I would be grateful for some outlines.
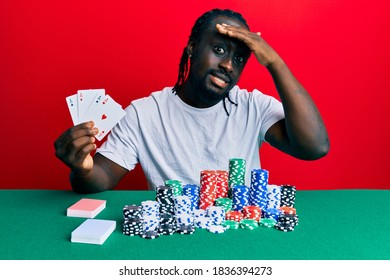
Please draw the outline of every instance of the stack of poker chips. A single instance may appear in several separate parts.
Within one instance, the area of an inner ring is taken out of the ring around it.
[[[215,201],[215,206],[219,206],[223,207],[226,213],[232,210],[233,204],[233,202],[231,198],[224,198],[220,197],[222,198],[217,198]]]
[[[176,180],[170,179],[172,180],[167,180],[164,182],[165,186],[168,186],[173,188],[174,192],[174,196],[182,195],[182,181],[178,180]]]
[[[225,212],[223,208],[215,206],[211,206],[206,209],[207,210],[201,209],[199,209],[195,210],[193,214],[194,218],[194,223],[196,228],[206,229],[210,232],[215,233],[223,233],[226,229],[222,224],[225,218]]]
[[[160,225],[160,216],[159,203],[156,201],[150,200],[146,200],[148,201],[142,201],[141,204],[142,208],[143,228],[143,237],[148,232],[157,232],[158,234],[158,230]]]
[[[220,225],[225,219],[225,211],[223,207],[217,206],[211,206],[206,209],[207,216],[210,218],[213,225]]]
[[[235,221],[239,223],[244,217],[243,213],[240,211],[229,211],[228,213],[227,211],[225,218],[226,220],[230,220]]]
[[[193,212],[194,219],[196,220],[198,218],[206,217],[207,215],[207,214],[206,210],[202,209],[195,209]]]
[[[281,190],[281,197],[280,206],[285,206],[294,207],[295,201],[296,191],[296,187],[291,185],[282,185],[280,186]]]
[[[299,220],[298,216],[296,213],[296,209],[292,207],[285,206],[281,206],[280,209],[281,213],[274,227],[279,230],[284,232],[293,231],[298,224]]]
[[[251,205],[247,205],[249,206],[244,206],[242,210],[243,216],[243,217],[240,221],[240,227],[244,229],[254,230],[254,229],[258,228],[260,219],[261,219],[261,210],[259,206]]]
[[[181,234],[190,234],[194,233],[195,229],[194,224],[194,218],[192,213],[191,204],[191,198],[185,195],[180,195],[182,196],[177,196],[174,198],[175,204],[174,209],[176,225],[176,232],[180,233]]]
[[[143,225],[142,214],[142,207],[137,205],[125,205],[123,208],[123,216],[124,218],[122,227],[122,231],[124,235],[133,236],[142,234],[143,230],[142,225]]]
[[[257,221],[252,219],[242,219],[240,222],[240,227],[244,229],[247,229],[252,230],[257,229],[259,225]]]
[[[281,211],[281,210],[274,208],[269,208],[267,209],[266,209],[262,211],[263,215],[261,215],[265,218],[271,218],[275,220],[276,221],[278,221],[278,219],[282,212]]]
[[[221,226],[222,223],[225,219],[225,211],[223,207],[217,206],[211,206],[206,209],[207,216],[210,218],[211,224],[206,228],[209,232],[217,234],[225,232],[226,228],[222,225]]]
[[[171,235],[175,233],[186,234],[193,234],[196,228],[206,229],[213,233],[221,233],[228,229],[236,229],[240,228],[253,230],[259,227],[271,227],[283,231],[292,231],[299,221],[294,208],[296,190],[294,186],[286,185],[279,186],[268,184],[268,171],[263,169],[252,169],[251,174],[251,187],[245,186],[245,159],[230,159],[229,164],[229,172],[218,170],[203,170],[200,174],[200,186],[193,184],[182,185],[180,180],[166,180],[163,185],[156,188],[156,201],[143,201],[141,206],[124,206],[124,214],[123,233],[129,235],[140,235],[144,238],[154,239],[162,235]]]
[[[160,207],[160,213],[174,213],[174,191],[173,187],[166,186],[162,185],[163,186],[158,186],[156,189],[156,201],[159,203]]]
[[[237,211],[241,211],[245,205],[246,206],[249,205],[250,195],[250,191],[248,187],[244,185],[234,185],[232,188],[232,198],[233,204],[232,209]]]
[[[262,209],[262,215],[263,219],[259,221],[260,226],[267,227],[274,227],[276,224],[282,212],[281,212],[279,208],[280,206],[281,195],[280,191],[280,187],[276,185],[267,185],[267,189],[266,187],[267,192],[266,201],[265,199],[266,204],[265,208]]]
[[[230,197],[232,187],[236,185],[245,185],[246,165],[246,161],[245,159],[237,158],[233,158],[229,160],[229,174],[228,179],[229,191],[229,195]]]
[[[174,212],[175,216],[182,214],[192,214],[191,206],[192,206],[190,197],[189,197],[185,195],[181,195],[179,196],[175,196],[174,199]]]
[[[194,218],[192,214],[186,214],[182,213],[184,214],[178,214],[175,216],[176,220],[176,224],[178,227],[181,226],[185,226],[194,225]]]
[[[280,190],[281,190],[279,186],[275,185],[268,185],[267,188],[267,208],[273,208],[278,209],[280,206],[281,194]]]
[[[206,210],[202,209],[195,209],[193,213],[194,219],[194,224],[196,228],[206,229],[210,227],[212,224],[211,218],[207,216],[207,214]]]
[[[253,169],[251,172],[250,196],[250,200],[249,204],[258,206],[263,210],[267,208],[268,199],[267,196],[268,177],[269,174],[267,170],[263,169]]]
[[[181,216],[176,218],[177,223],[176,232],[180,234],[193,234],[195,231],[194,221],[192,216],[190,215],[189,215],[186,217],[183,216],[185,215],[181,215]]]
[[[224,198],[228,197],[228,191],[229,187],[228,180],[229,175],[227,171],[221,170],[216,170],[216,183],[217,187],[216,194],[216,199],[220,198]]]
[[[243,213],[244,219],[251,219],[256,221],[259,222],[261,218],[261,210],[259,206],[247,205],[249,206],[244,206],[242,211]]]
[[[259,226],[270,228],[274,227],[276,224],[276,220],[275,220],[272,218],[262,218],[259,222]]]
[[[224,233],[226,229],[223,225],[212,225],[208,227],[208,231],[212,233],[218,234],[220,233]]]
[[[159,234],[166,235],[171,235],[175,233],[176,231],[176,224],[175,219],[173,215],[169,213],[162,213],[164,214],[160,214],[160,226],[158,230]]]
[[[208,229],[213,225],[212,221],[209,216],[208,218],[206,215],[206,217],[202,217],[195,220],[195,227],[198,228],[204,229]]]
[[[200,186],[193,184],[187,184],[183,186],[183,195],[187,196],[190,198],[191,206],[191,211],[193,211],[196,209],[198,209],[200,194]]]
[[[185,234],[185,235],[189,234],[193,234],[195,232],[195,228],[194,225],[190,224],[191,225],[178,225],[176,231],[177,233],[181,234]]]
[[[238,229],[240,227],[240,223],[236,221],[232,220],[226,220],[222,222],[221,225],[227,229]]]
[[[203,170],[200,174],[200,192],[199,209],[207,209],[207,207],[214,205],[215,199],[216,199],[217,187],[217,175],[215,170]]]

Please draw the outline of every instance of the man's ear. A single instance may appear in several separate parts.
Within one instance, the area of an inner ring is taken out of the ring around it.
[[[195,45],[195,42],[191,39],[189,39],[186,49],[188,56],[189,57],[191,57],[193,53]]]

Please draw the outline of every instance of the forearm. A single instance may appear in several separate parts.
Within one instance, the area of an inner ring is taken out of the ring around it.
[[[73,191],[80,193],[94,193],[112,189],[115,185],[112,181],[111,183],[109,179],[104,173],[99,166],[95,165],[91,171],[87,173],[79,173],[71,170],[70,177],[70,181]]]
[[[320,114],[311,97],[291,72],[282,59],[279,59],[267,67],[272,77],[284,107],[286,131],[289,142],[288,148],[293,155],[304,159],[315,159],[326,155],[329,149],[329,142],[327,132]]]

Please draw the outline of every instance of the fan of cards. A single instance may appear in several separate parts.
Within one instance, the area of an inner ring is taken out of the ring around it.
[[[108,94],[106,95],[104,89],[90,89],[88,90],[78,90],[77,94],[66,97],[66,100],[74,125],[89,121],[94,121],[95,125],[99,130],[99,133],[95,136],[100,142],[110,131],[126,114],[121,105],[114,101]]]

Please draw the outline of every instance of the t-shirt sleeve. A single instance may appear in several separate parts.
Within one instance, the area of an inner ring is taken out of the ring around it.
[[[261,118],[260,130],[259,137],[260,142],[267,142],[265,139],[265,135],[268,130],[272,125],[281,120],[285,118],[284,111],[283,107],[281,102],[272,96],[266,95],[257,90],[253,90],[253,95],[257,109]]]
[[[138,157],[138,148],[137,150],[139,135],[139,128],[138,119],[136,111],[133,106],[134,105],[129,105],[126,109],[126,114],[117,125],[113,128],[111,132],[108,136],[106,141],[97,149],[97,153],[99,153],[117,164],[130,171],[135,168],[136,164],[139,162]]]

